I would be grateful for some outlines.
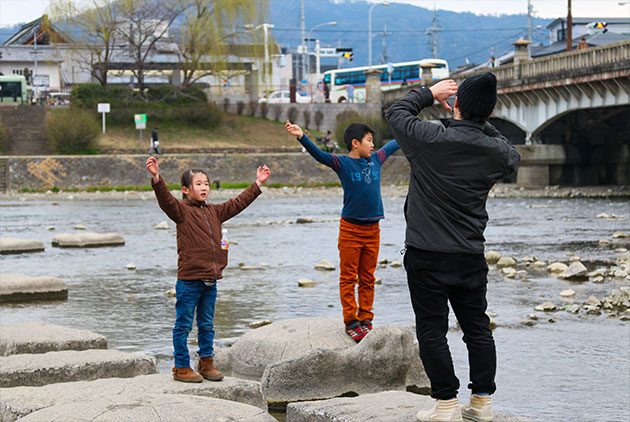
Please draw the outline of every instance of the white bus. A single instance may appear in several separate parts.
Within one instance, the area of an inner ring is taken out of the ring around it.
[[[414,85],[422,83],[422,72],[421,65],[427,63],[431,63],[436,66],[432,69],[432,74],[434,81],[449,77],[449,72],[448,63],[442,59],[422,59],[424,60],[396,63],[391,64],[392,68],[391,79],[388,70],[388,65],[373,65],[372,68],[381,71],[381,90],[388,90],[398,88],[402,85]],[[368,66],[361,67],[329,70],[324,73],[323,81],[328,87],[330,102],[340,102],[347,99],[347,95],[346,86],[351,84],[354,88],[354,100],[357,102],[364,102],[366,98],[365,92],[366,72],[369,68]]]

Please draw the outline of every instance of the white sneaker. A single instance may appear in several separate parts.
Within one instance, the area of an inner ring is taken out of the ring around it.
[[[477,422],[493,422],[492,403],[492,395],[482,395],[472,394],[469,404],[462,409],[462,414],[464,418]]]
[[[437,399],[435,404],[431,410],[427,411],[419,411],[417,414],[417,418],[419,422],[430,422],[434,421],[451,422],[463,422],[462,415],[459,402],[458,403],[457,397],[449,400],[443,400]]]

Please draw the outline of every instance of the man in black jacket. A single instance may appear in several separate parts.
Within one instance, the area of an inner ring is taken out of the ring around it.
[[[414,313],[421,358],[431,383],[432,395],[437,401],[432,410],[418,413],[419,421],[462,421],[462,415],[476,421],[492,421],[491,395],[495,392],[496,351],[486,312],[487,265],[484,254],[484,232],[488,218],[485,206],[489,191],[495,183],[516,170],[520,157],[514,146],[487,121],[497,103],[496,78],[491,72],[468,77],[459,88],[453,80],[441,81],[430,88],[424,87],[412,90],[388,109],[386,117],[396,139],[409,162],[411,171],[405,215],[407,221],[405,265]],[[461,411],[457,397],[459,381],[455,374],[447,341],[449,300],[464,334],[463,339],[469,350],[471,402]],[[417,116],[422,109],[433,104],[435,99],[455,115],[445,126],[419,120]],[[446,101],[452,94],[457,94],[452,108]]]

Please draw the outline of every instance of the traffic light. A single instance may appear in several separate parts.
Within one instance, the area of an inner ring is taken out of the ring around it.
[[[341,54],[339,55],[349,61],[352,61],[353,59],[353,53],[352,48],[336,48],[336,52]]]
[[[607,27],[608,23],[606,22],[592,22],[588,24],[587,23],[587,28],[596,30],[605,33],[608,31]]]

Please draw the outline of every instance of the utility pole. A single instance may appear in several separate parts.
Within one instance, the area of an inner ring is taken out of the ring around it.
[[[377,32],[372,35],[375,36],[382,35],[382,62],[383,64],[387,63],[387,57],[386,36],[394,34],[391,32],[387,32],[387,26],[388,25],[384,24],[384,28],[382,32]]]
[[[425,33],[430,36],[431,36],[431,40],[429,44],[432,48],[432,54],[433,58],[438,58],[437,53],[437,33],[443,30],[438,24],[437,11],[435,4],[434,5],[434,10],[433,23],[432,27],[426,28]]]
[[[534,11],[533,6],[531,2],[533,0],[528,0],[527,19],[527,34],[528,38],[526,38],[530,41],[532,41],[532,15]]]
[[[305,67],[306,61],[305,63],[306,55],[306,40],[305,17],[305,11],[304,0],[301,0],[301,37],[302,41],[301,46],[302,67],[301,65],[302,73],[302,79],[306,78],[305,77],[306,71]]]
[[[568,12],[567,17],[566,38],[566,51],[571,51],[572,49],[572,23],[571,0],[568,0]]]

